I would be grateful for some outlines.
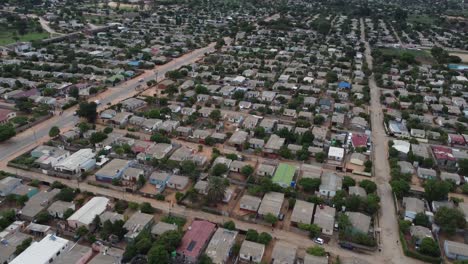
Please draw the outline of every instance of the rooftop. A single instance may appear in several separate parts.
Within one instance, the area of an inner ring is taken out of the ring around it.
[[[96,215],[99,215],[105,211],[109,202],[109,199],[104,197],[94,197],[72,215],[66,220],[71,221],[75,221],[79,222],[84,225],[89,225],[94,219]]]
[[[40,263],[48,263],[51,258],[55,257],[57,252],[61,251],[65,247],[71,242],[67,240],[50,234],[43,238],[40,242],[34,242],[24,251],[13,260],[10,264],[17,264]]]

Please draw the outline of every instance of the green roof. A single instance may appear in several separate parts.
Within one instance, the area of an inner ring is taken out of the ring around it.
[[[275,183],[279,183],[277,184],[289,186],[295,174],[296,168],[297,167],[284,163],[280,163],[276,170],[276,171],[272,180]]]

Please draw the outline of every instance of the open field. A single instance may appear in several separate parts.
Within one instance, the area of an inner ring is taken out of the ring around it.
[[[423,50],[410,49],[396,48],[380,48],[379,50],[384,54],[388,55],[392,55],[399,56],[404,53],[408,53],[414,55],[415,59],[420,62],[423,63],[432,63],[434,62],[434,58],[432,56],[429,51]]]
[[[434,24],[435,22],[435,18],[432,17],[427,15],[413,15],[415,16],[410,16],[408,17],[408,21],[414,23],[418,23],[427,25]]]
[[[24,35],[17,35],[18,39],[18,41],[30,41],[43,39],[48,37],[49,35],[48,33],[44,32],[41,33],[37,32],[31,32],[33,33],[28,33]],[[13,43],[17,42],[16,41],[12,32],[4,29],[0,29],[0,45],[7,45]]]

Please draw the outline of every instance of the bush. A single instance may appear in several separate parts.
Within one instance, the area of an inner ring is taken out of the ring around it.
[[[181,217],[173,216],[165,216],[163,217],[162,217],[161,221],[167,223],[171,224],[175,224],[180,228],[181,228],[185,225],[186,221],[186,219]]]
[[[310,247],[305,251],[309,254],[315,256],[319,256],[319,257],[327,255],[326,254],[326,252],[324,248],[319,246],[313,246],[315,247]]]
[[[142,213],[150,214],[154,214],[155,212],[155,208],[153,208],[148,202],[144,202],[140,205],[140,209]]]
[[[235,230],[236,228],[235,223],[233,221],[229,221],[225,223],[224,222],[223,228],[230,230]]]
[[[413,258],[426,262],[436,264],[442,263],[440,258],[436,258],[420,254],[419,252],[416,252],[408,249],[408,246],[406,241],[402,232],[400,231],[399,233],[400,239],[404,254],[409,257]]]

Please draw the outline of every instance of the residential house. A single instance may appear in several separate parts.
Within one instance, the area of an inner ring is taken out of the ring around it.
[[[468,245],[463,243],[448,240],[444,240],[444,250],[445,254],[449,259],[454,260],[468,260]]]
[[[342,177],[332,172],[327,172],[322,175],[321,184],[319,188],[320,194],[324,196],[330,197],[334,197],[336,193],[336,191],[341,190],[342,186]]]
[[[262,176],[273,176],[276,170],[276,166],[271,165],[262,163],[260,163],[257,168],[256,173],[257,175]]]
[[[28,221],[33,221],[36,216],[50,205],[54,201],[56,196],[60,191],[59,189],[53,189],[49,191],[42,191],[38,193],[29,199],[25,204],[19,213],[21,218]]]
[[[320,205],[316,207],[313,223],[320,227],[321,229],[322,234],[330,236],[333,235],[335,220],[336,208],[325,205]]]
[[[435,179],[437,177],[437,173],[436,171],[432,169],[428,169],[420,167],[417,170],[417,174],[419,178],[426,179]]]
[[[194,220],[191,224],[187,231],[182,238],[180,245],[176,251],[178,256],[179,256],[183,259],[181,260],[191,264],[197,263],[197,260],[204,250],[208,242],[215,231],[216,227],[213,223],[203,220]]]
[[[284,195],[283,193],[273,192],[269,192],[264,195],[264,196],[258,210],[258,213],[260,216],[264,216],[268,214],[272,214],[273,216],[278,217],[280,214],[284,200]]]
[[[68,209],[75,210],[75,204],[71,202],[61,201],[55,201],[49,206],[47,210],[50,216],[51,215],[53,217],[63,219],[64,212],[68,210]]]
[[[353,227],[353,229],[359,232],[366,234],[369,232],[371,220],[371,217],[359,212],[346,212],[346,216],[347,215],[350,222]]]
[[[214,264],[222,264],[226,263],[228,259],[231,254],[231,250],[235,243],[237,235],[238,235],[238,231],[229,230],[224,228],[219,227],[215,232],[208,245],[206,249],[206,253],[211,259]]]
[[[107,182],[109,183],[113,181],[113,180],[117,180],[121,179],[122,176],[125,171],[129,167],[131,163],[129,160],[117,159],[113,159],[103,167],[95,173],[95,177],[97,181]]]
[[[258,210],[262,201],[260,198],[246,194],[244,194],[240,200],[240,209],[248,211],[255,212],[255,214]]]
[[[139,212],[135,212],[125,223],[122,227],[129,231],[124,235],[124,236],[127,241],[133,241],[143,230],[148,229],[153,224],[154,218],[153,220],[153,215]]]
[[[271,257],[272,261],[272,264],[295,264],[296,262],[296,254],[298,249],[297,246],[288,243],[280,240],[278,242],[277,240],[273,249]]]
[[[429,238],[433,239],[433,236],[431,231],[429,228],[422,226],[413,225],[411,226],[410,227],[410,233],[411,237],[415,240],[415,244],[418,246],[419,246],[424,238]]]
[[[153,226],[151,230],[151,234],[156,237],[159,236],[160,236],[166,232],[170,231],[174,231],[178,229],[177,225],[175,224],[171,224],[163,222],[158,222],[157,224]]]
[[[189,182],[189,178],[185,176],[173,175],[172,175],[167,182],[167,187],[172,188],[178,190],[182,190],[186,188]]]
[[[73,175],[91,170],[95,165],[96,161],[95,158],[95,154],[92,149],[81,149],[76,152],[72,154],[68,157],[64,159],[59,162],[54,166],[54,170],[61,172],[61,173]]]
[[[122,101],[121,100],[122,108],[124,109],[131,112],[139,108],[144,107],[147,103],[143,100],[136,98],[129,98]]]
[[[295,225],[302,224],[311,224],[313,215],[314,213],[314,205],[315,204],[300,200],[296,200],[296,202],[293,209],[291,217],[291,223]]]
[[[245,262],[248,263],[260,263],[262,260],[265,250],[265,245],[258,243],[246,240],[245,239],[242,243],[239,253],[240,260]]]
[[[68,225],[72,228],[77,228],[81,226],[84,226],[89,229],[89,227],[92,223],[95,217],[102,214],[106,210],[108,205],[110,201],[108,198],[102,197],[94,197],[80,208],[72,215],[67,219]]]
[[[416,216],[419,213],[424,213],[425,211],[425,205],[423,201],[417,198],[411,197],[404,197],[403,200],[403,204],[405,212],[404,214],[405,218],[412,221]]]

